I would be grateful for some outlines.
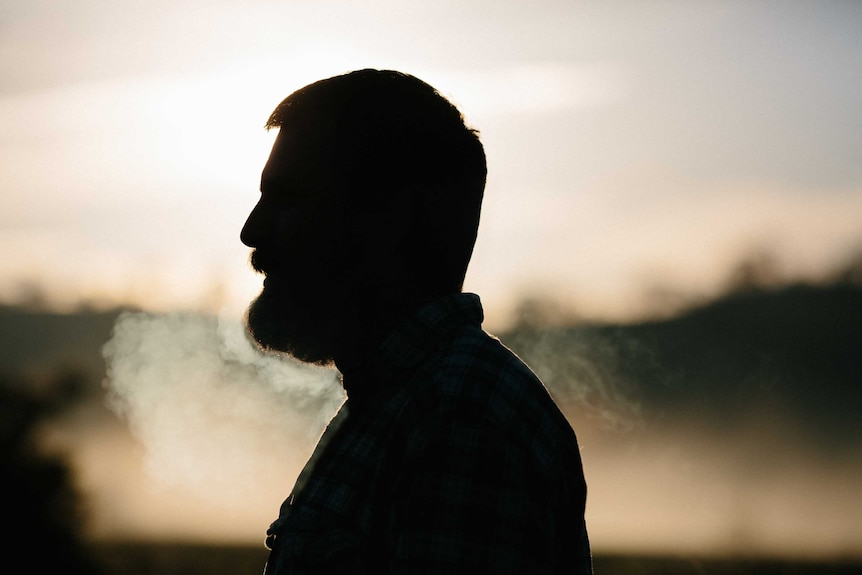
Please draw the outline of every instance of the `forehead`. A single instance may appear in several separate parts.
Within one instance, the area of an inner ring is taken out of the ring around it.
[[[281,188],[285,186],[300,183],[307,185],[315,183],[321,185],[334,179],[335,167],[333,157],[334,142],[333,123],[317,116],[316,121],[308,119],[298,118],[286,123],[280,128],[261,176],[261,192],[268,188]]]

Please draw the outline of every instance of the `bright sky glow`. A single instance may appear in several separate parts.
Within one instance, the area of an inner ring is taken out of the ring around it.
[[[156,309],[226,309],[237,315],[259,288],[237,234],[256,196],[260,170],[274,136],[261,128],[270,110],[288,93],[316,79],[364,66],[407,70],[431,82],[458,104],[486,141],[490,171],[482,231],[467,286],[485,297],[490,322],[502,323],[515,298],[538,288],[592,316],[624,317],[643,310],[643,293],[658,283],[705,295],[718,289],[731,266],[749,250],[770,249],[791,273],[812,276],[852,255],[862,243],[851,222],[862,219],[862,132],[857,107],[862,101],[862,56],[854,38],[861,12],[855,5],[758,2],[753,4],[671,3],[543,3],[529,7],[444,3],[432,9],[383,1],[362,9],[346,3],[180,2],[115,4],[90,0],[71,7],[53,2],[12,2],[3,7],[0,58],[5,80],[0,92],[2,210],[0,214],[0,299],[13,300],[35,285],[56,305],[134,303]]]

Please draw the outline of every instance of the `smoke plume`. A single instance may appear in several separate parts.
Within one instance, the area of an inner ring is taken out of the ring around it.
[[[132,432],[146,448],[148,472],[167,484],[189,488],[200,494],[224,498],[233,495],[243,497],[261,481],[282,469],[284,457],[298,459],[297,446],[307,450],[344,397],[334,370],[310,367],[283,357],[262,353],[251,344],[241,323],[213,317],[180,313],[165,315],[126,312],[117,319],[112,337],[103,348],[106,368],[110,407],[126,420]]]

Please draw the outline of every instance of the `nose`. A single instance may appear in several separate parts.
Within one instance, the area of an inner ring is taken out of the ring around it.
[[[258,202],[252,210],[247,219],[240,233],[240,238],[243,244],[251,248],[255,248],[259,246],[264,230],[264,210],[261,209],[261,202]]]

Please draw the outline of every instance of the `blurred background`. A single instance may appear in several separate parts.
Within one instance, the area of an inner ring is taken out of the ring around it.
[[[784,571],[857,570],[862,564],[862,43],[862,4],[854,2],[472,1],[415,2],[130,0],[5,0],[0,7],[0,427],[11,550],[47,568],[52,561],[73,573],[260,572],[266,559],[262,536],[342,395],[332,372],[305,368],[258,354],[244,338],[241,314],[261,287],[238,233],[258,194],[259,175],[275,136],[262,128],[270,112],[286,95],[315,80],[363,67],[399,69],[426,80],[457,104],[487,146],[489,175],[480,234],[465,288],[483,296],[487,329],[499,336],[540,374],[579,434],[589,487],[587,517],[598,571],[615,573]]]

